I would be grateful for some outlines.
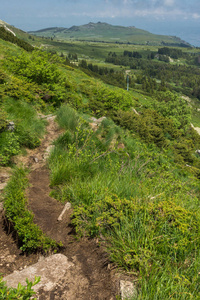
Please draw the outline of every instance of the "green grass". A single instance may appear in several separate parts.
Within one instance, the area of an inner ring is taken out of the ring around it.
[[[38,147],[40,144],[40,140],[44,134],[45,128],[45,122],[37,117],[37,114],[34,108],[29,104],[24,101],[17,101],[8,97],[1,107],[1,111],[3,111],[6,117],[5,125],[2,129],[0,133],[0,164],[5,165],[10,164],[12,160],[12,156],[19,154],[22,147],[26,147],[32,149]],[[7,130],[6,127],[9,122],[14,122],[14,127],[13,131]]]
[[[7,299],[12,300],[21,299],[26,300],[31,299],[36,300],[36,298],[33,298],[33,295],[37,294],[35,293],[32,287],[36,285],[40,280],[40,277],[36,277],[33,283],[28,281],[30,280],[26,279],[26,285],[24,286],[19,283],[18,284],[17,288],[11,288],[13,287],[8,288],[6,284],[6,282],[2,281],[2,278],[0,278],[0,299]]]
[[[137,281],[138,299],[198,299],[199,276],[199,198],[199,157],[194,151],[199,148],[199,139],[189,127],[178,129],[166,118],[173,112],[173,117],[177,119],[177,109],[168,111],[166,94],[160,94],[162,102],[155,98],[158,94],[149,94],[138,89],[127,91],[107,85],[85,74],[75,66],[66,66],[62,60],[55,56],[48,57],[60,75],[59,82],[48,84],[35,84],[28,68],[24,68],[25,72],[16,73],[15,61],[12,65],[8,55],[16,56],[17,63],[23,63],[32,57],[34,71],[42,69],[37,59],[47,56],[39,53],[18,55],[19,49],[15,52],[15,46],[4,43],[0,52],[1,57],[7,57],[6,63],[1,63],[3,71],[0,75],[1,107],[1,129],[7,119],[16,123],[16,131],[11,133],[5,132],[0,133],[1,141],[6,151],[11,150],[10,156],[14,155],[21,145],[25,145],[31,140],[36,147],[44,127],[43,122],[38,120],[33,108],[42,109],[42,96],[50,93],[52,97],[45,106],[57,111],[57,119],[64,132],[55,143],[55,148],[50,158],[52,196],[63,202],[70,201],[74,208],[72,222],[79,236],[98,237],[107,250],[115,264],[134,275]],[[32,214],[25,209],[26,200],[24,189],[27,183],[25,170],[17,169],[6,193],[6,205],[7,215],[18,231],[22,248],[25,251],[36,249],[49,249],[50,244],[32,224]],[[110,50],[120,54],[126,49],[145,51],[148,46],[139,46],[74,42],[57,44],[52,40],[53,46],[66,54],[75,48],[84,57],[90,57],[100,64]],[[88,123],[90,114],[98,116],[106,115],[114,118],[118,123],[123,125],[124,130],[109,119],[104,120],[96,132],[92,131]],[[163,119],[158,112],[152,111],[152,106],[167,116]],[[178,119],[183,120],[183,112],[179,106]],[[15,99],[10,99],[7,94],[9,89],[14,95]],[[194,125],[198,124],[198,112],[195,112]],[[130,113],[133,106],[140,114]],[[141,71],[133,70],[134,77]],[[69,104],[59,106],[64,102]],[[79,110],[80,114],[71,107]],[[33,93],[26,93],[30,89]]]
[[[50,157],[49,164],[51,171],[51,185],[54,189],[51,194],[62,202],[70,201],[73,205],[74,209],[72,220],[78,235],[94,237],[98,236],[110,255],[111,260],[117,265],[134,275],[137,279],[138,299],[197,299],[198,295],[199,278],[197,272],[200,266],[199,240],[200,226],[198,180],[186,171],[181,170],[173,163],[170,153],[158,151],[155,146],[147,146],[129,133],[123,130],[108,119],[102,122],[97,131],[93,132],[89,127],[87,122],[80,117],[76,127],[60,123],[66,130],[55,143],[56,147]],[[62,118],[68,115],[77,123],[77,113],[68,107],[63,107]],[[126,148],[118,148],[122,143]]]
[[[59,245],[54,241],[44,235],[42,231],[33,221],[33,214],[27,209],[27,205],[26,190],[28,183],[27,175],[28,175],[27,171],[22,168],[16,168],[14,171],[10,181],[8,183],[5,190],[4,203],[5,215],[8,222],[12,225],[17,236],[17,240],[21,250],[24,252],[29,253],[37,251],[46,252],[51,251],[49,250],[57,249]]]
[[[146,45],[146,44],[155,45],[162,45],[163,42],[173,44],[181,44],[181,40],[175,37],[160,35],[156,35],[144,30],[133,27],[114,26],[106,23],[88,23],[90,24],[79,26],[74,26],[68,29],[64,28],[51,28],[37,31],[32,33],[37,36],[52,37],[57,37],[55,38],[62,41],[69,40],[96,41],[97,42],[101,41],[106,42],[115,42],[139,44]]]

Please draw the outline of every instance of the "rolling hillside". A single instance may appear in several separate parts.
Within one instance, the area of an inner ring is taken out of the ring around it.
[[[176,49],[169,47],[159,47],[101,44],[109,49],[107,60],[100,65],[85,59],[76,58],[75,52],[68,53],[71,42],[65,43],[48,40],[49,44],[67,44],[66,52],[61,54],[34,47],[26,51],[24,43],[10,33],[0,38],[0,179],[3,192],[0,196],[0,250],[3,254],[0,258],[1,272],[4,277],[15,270],[23,270],[37,261],[40,256],[61,251],[73,264],[70,268],[71,286],[65,273],[56,286],[48,294],[45,289],[41,289],[43,299],[49,299],[50,295],[56,299],[119,299],[119,279],[124,279],[131,283],[135,292],[131,299],[140,300],[159,299],[166,300],[173,299],[180,300],[199,299],[200,241],[199,183],[200,175],[200,137],[193,127],[200,127],[200,78],[198,56],[189,49]],[[19,299],[24,289],[14,290],[6,287],[5,278],[0,278],[0,293],[4,299]],[[129,73],[129,90],[126,89],[126,77]],[[29,289],[27,299],[31,297],[31,284],[27,282]],[[64,205],[70,210],[61,213]],[[67,271],[63,263],[60,269]],[[95,44],[91,43],[73,42],[79,44]],[[114,46],[121,49],[115,53]],[[5,231],[5,222],[10,232]],[[78,281],[78,289],[73,283]]]
[[[186,46],[190,45],[186,42],[181,40],[180,38],[172,36],[156,35],[144,30],[139,29],[132,26],[131,27],[115,26],[105,23],[100,22],[96,23],[90,23],[80,26],[73,26],[69,28],[55,27],[48,28],[29,32],[37,36],[53,38],[58,39],[62,41],[69,40],[76,40],[93,41],[100,42],[98,41],[106,42],[139,44],[156,45],[169,45]]]

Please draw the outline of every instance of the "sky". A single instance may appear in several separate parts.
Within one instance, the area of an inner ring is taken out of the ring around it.
[[[177,36],[190,43],[195,46],[200,46],[200,0],[111,0],[16,0],[0,0],[0,19],[25,31],[37,30],[50,27],[64,27],[68,28],[74,25],[82,25],[91,22],[106,22],[113,25],[132,26],[149,31],[156,34],[161,34]]]

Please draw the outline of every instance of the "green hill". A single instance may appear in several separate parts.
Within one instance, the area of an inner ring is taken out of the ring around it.
[[[64,41],[65,40],[78,40],[102,42],[123,43],[155,45],[169,45],[186,46],[190,45],[186,42],[181,40],[180,38],[172,36],[159,35],[153,34],[147,31],[139,29],[133,26],[130,27],[116,26],[101,22],[95,23],[90,22],[90,23],[80,26],[73,26],[69,28],[58,27],[54,27],[42,29],[37,31],[32,31],[29,33],[39,36],[54,38]]]
[[[108,66],[97,73],[97,67],[83,60],[79,66],[62,56],[36,48],[32,51],[26,51],[21,47],[0,38],[0,166],[14,166],[13,156],[25,153],[24,147],[33,149],[39,146],[42,134],[45,130],[45,121],[37,117],[39,113],[55,113],[62,133],[54,143],[55,147],[48,161],[51,183],[51,196],[64,203],[69,201],[73,207],[71,222],[76,235],[94,238],[102,245],[109,255],[109,259],[121,270],[132,276],[138,292],[136,300],[163,299],[199,299],[200,239],[199,187],[200,171],[200,137],[190,125],[192,118],[192,99],[182,97],[171,88],[173,83],[176,89],[191,86],[191,90],[199,80],[199,66],[191,64],[195,53],[187,54],[164,48],[160,52],[175,56],[173,64],[154,58],[154,54],[150,57],[144,53],[126,52],[120,56],[111,52],[108,57],[118,59],[118,63],[131,60],[136,65],[128,73],[132,81],[129,91],[106,83],[106,75],[119,85],[119,81],[126,83],[124,73],[122,78],[119,72]],[[6,193],[6,214],[17,232],[23,251],[30,252],[42,247],[47,250],[54,245],[32,226],[33,218],[24,210],[25,196],[24,191],[27,181],[21,171],[22,177],[17,177],[20,181],[11,181],[12,190]],[[15,126],[14,130],[8,130],[9,122],[14,122]],[[175,64],[178,59],[182,60],[183,65]],[[199,82],[197,88],[194,95],[198,95]],[[93,77],[98,73],[98,78]]]

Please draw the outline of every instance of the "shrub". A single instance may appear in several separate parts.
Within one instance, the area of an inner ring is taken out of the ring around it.
[[[33,148],[38,147],[40,144],[40,138],[44,132],[44,125],[45,125],[44,121],[38,118],[36,112],[32,106],[24,101],[16,101],[12,99],[8,99],[4,105],[5,110],[6,110],[9,117],[15,124],[15,128],[14,133],[15,135],[18,139],[20,146],[25,146],[32,149]]]
[[[12,132],[2,132],[4,133],[0,133],[0,165],[7,165],[10,161],[11,157],[18,154],[20,151],[20,145],[18,137]]]
[[[1,109],[0,110],[0,133],[5,130],[8,123],[7,119],[7,115],[6,112]]]
[[[14,300],[18,299],[25,300],[31,299],[36,300],[36,298],[32,298],[34,294],[36,294],[32,288],[34,286],[40,281],[40,277],[36,277],[34,282],[33,283],[26,279],[26,286],[21,285],[21,283],[18,284],[17,288],[8,288],[5,282],[0,277],[0,299],[5,299]]]

